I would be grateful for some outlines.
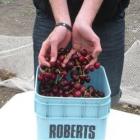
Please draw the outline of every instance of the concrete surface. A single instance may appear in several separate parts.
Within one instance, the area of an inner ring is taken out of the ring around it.
[[[140,107],[140,42],[138,39],[132,46],[125,54],[125,58],[124,65],[122,81],[121,85],[122,89],[123,92],[121,101],[124,102],[135,105],[139,105]]]
[[[33,91],[30,92],[22,93],[15,96],[2,108],[0,110],[0,139],[3,140],[36,140],[37,131],[36,130],[37,126],[36,125],[36,117],[34,111],[34,95]],[[107,120],[106,139],[104,140],[139,140],[140,138],[139,132],[140,128],[140,116],[119,111],[111,110],[111,111]]]

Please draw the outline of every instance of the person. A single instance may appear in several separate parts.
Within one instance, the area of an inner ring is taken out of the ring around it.
[[[93,57],[93,58],[86,67],[87,68],[92,65],[97,61],[98,61],[104,66],[109,82],[111,89],[111,97],[112,105],[117,104],[121,96],[121,91],[120,86],[123,67],[124,55],[124,45],[125,19],[124,21],[125,14],[125,10],[129,3],[129,0],[68,0],[32,0],[36,8],[36,17],[34,25],[33,34],[34,63],[34,73],[36,73],[36,69],[38,65],[43,65],[50,66],[50,62],[46,61],[45,57],[50,54],[52,62],[56,61],[57,57],[57,53],[59,48],[64,48],[69,46],[72,48],[70,52],[62,64],[64,65],[66,64],[74,52],[78,51],[84,47]]]

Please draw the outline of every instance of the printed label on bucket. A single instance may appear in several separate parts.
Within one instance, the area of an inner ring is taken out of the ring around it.
[[[49,118],[43,121],[39,119],[39,123],[41,126],[39,130],[38,136],[38,140],[104,140],[105,138],[106,120],[106,119],[78,119],[70,118],[72,119],[65,118],[51,119]]]
[[[72,138],[70,139],[74,138],[79,139],[77,138],[84,139],[94,139],[95,137],[96,126],[92,125],[79,125],[71,124],[73,125],[65,124],[66,125],[61,124],[55,125],[57,124],[50,124],[49,127],[49,138],[52,139],[58,138],[56,139],[65,138]]]

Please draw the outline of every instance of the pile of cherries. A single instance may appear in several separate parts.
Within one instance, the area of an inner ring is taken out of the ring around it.
[[[67,55],[69,51],[68,50],[60,49],[59,49],[58,53],[58,57],[56,62],[51,63],[51,67],[41,66],[40,69],[38,76],[39,86],[39,94],[44,96],[69,97],[103,97],[105,96],[104,93],[96,89],[95,89],[93,85],[86,84],[86,83],[90,83],[90,79],[91,80],[88,74],[88,73],[97,69],[100,67],[100,63],[97,62],[93,65],[95,66],[91,66],[87,69],[85,69],[85,67],[89,62],[92,58],[92,56],[88,54],[88,52],[84,49],[79,52],[77,52],[74,54],[72,56],[68,63],[67,63],[65,67],[61,65],[63,61]],[[50,57],[46,58],[49,62]]]

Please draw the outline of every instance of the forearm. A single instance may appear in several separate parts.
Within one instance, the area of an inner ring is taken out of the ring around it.
[[[93,22],[96,16],[96,15],[98,12],[100,8],[103,1],[104,0],[84,0],[83,4],[78,14],[76,19],[78,19],[82,21],[84,21],[91,25],[92,25]]]
[[[49,0],[53,13],[56,23],[63,22],[67,23],[67,24],[71,25],[71,22],[68,9],[67,0]]]

